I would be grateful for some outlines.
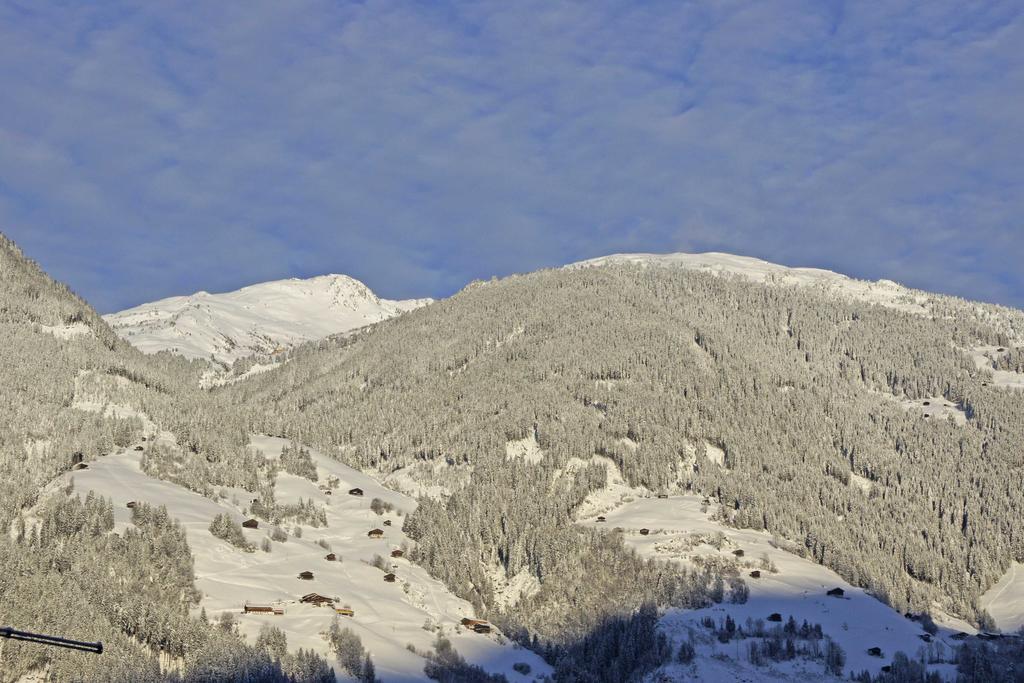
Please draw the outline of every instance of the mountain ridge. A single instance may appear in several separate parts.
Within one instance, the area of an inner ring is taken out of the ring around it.
[[[329,274],[305,279],[294,278],[258,283],[225,293],[196,292],[190,295],[170,297],[106,315],[105,319],[118,335],[144,352],[174,351],[189,358],[206,358],[227,365],[247,356],[272,354],[305,342],[348,331],[384,320],[431,303],[432,299],[387,300],[379,297],[363,283],[347,275]]]

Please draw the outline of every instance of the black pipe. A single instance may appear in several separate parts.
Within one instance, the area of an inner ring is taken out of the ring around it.
[[[16,630],[9,627],[0,627],[0,637],[17,640],[61,647],[77,650],[102,654],[103,650],[103,642],[89,642],[72,640],[59,637]]]

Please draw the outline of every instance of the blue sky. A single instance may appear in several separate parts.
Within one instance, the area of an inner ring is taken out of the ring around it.
[[[337,272],[351,274],[387,297],[448,296],[472,279],[521,272],[620,251],[728,251],[784,263],[829,268],[859,277],[896,279],[912,286],[1024,307],[1024,6],[1017,2],[550,2],[398,3],[394,2],[76,3],[0,0],[0,228],[49,271],[106,312],[173,294],[226,290],[269,279]]]

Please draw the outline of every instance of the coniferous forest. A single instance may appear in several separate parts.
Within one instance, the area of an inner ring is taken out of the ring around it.
[[[397,473],[444,488],[403,519],[404,531],[416,542],[408,556],[513,639],[545,657],[558,681],[629,680],[684,654],[673,652],[656,630],[658,611],[744,600],[744,582],[714,565],[697,568],[645,559],[626,547],[619,535],[576,525],[578,506],[608,481],[602,457],[611,459],[630,485],[654,492],[696,493],[718,503],[723,524],[772,533],[901,612],[944,612],[977,624],[987,619],[978,600],[1014,562],[1024,561],[1024,395],[997,382],[995,372],[1020,372],[1024,312],[929,294],[902,307],[873,304],[810,286],[787,286],[680,269],[620,265],[543,271],[470,285],[453,297],[348,335],[305,345],[271,359],[276,368],[212,389],[200,388],[210,363],[162,353],[145,356],[115,336],[88,304],[49,277],[0,235],[0,361],[4,370],[0,420],[0,524],[10,533],[0,534],[0,624],[115,644],[103,659],[2,642],[0,681],[44,671],[52,680],[333,681],[328,662],[311,651],[292,652],[272,630],[247,643],[230,620],[209,620],[201,613],[186,534],[164,508],[139,505],[127,528],[115,529],[110,501],[54,483],[55,478],[140,439],[144,417],[174,435],[175,446],[148,450],[141,464],[147,473],[208,497],[222,485],[253,493],[253,515],[273,524],[299,519],[315,528],[324,515],[313,503],[282,507],[273,496],[274,467],[245,447],[252,433],[290,438],[381,478]],[[962,680],[1015,680],[1021,655],[1012,643],[969,644],[960,653]],[[426,670],[438,680],[489,680],[440,640]],[[512,605],[497,599],[493,571],[508,577],[527,574],[538,589]],[[337,630],[331,643],[360,676],[375,676],[359,645]],[[283,455],[279,465],[294,476],[317,479],[309,457],[298,444]],[[534,438],[543,456],[535,462],[507,457],[507,442]],[[229,519],[211,520],[210,532],[237,545],[246,541]],[[757,657],[773,658],[785,644],[762,633]],[[841,672],[841,653],[827,645],[820,656]],[[982,364],[974,357],[982,346],[1006,350]],[[898,679],[924,675],[908,659]],[[942,413],[924,402],[953,406]]]

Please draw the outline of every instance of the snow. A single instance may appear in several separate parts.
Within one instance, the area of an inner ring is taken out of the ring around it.
[[[532,434],[524,439],[506,442],[506,460],[521,459],[528,463],[535,464],[542,462],[544,455],[536,439],[536,434]]]
[[[996,386],[1015,389],[1024,389],[1024,374],[1005,370],[997,370],[992,368],[991,361],[999,357],[1005,351],[999,351],[1000,347],[985,345],[981,345],[971,348],[968,352],[978,369],[992,373],[992,384]]]
[[[821,625],[825,634],[833,638],[847,653],[846,673],[867,670],[876,675],[898,649],[913,657],[925,643],[918,637],[924,633],[919,623],[907,619],[861,589],[851,585],[833,571],[785,549],[790,545],[763,532],[728,527],[710,517],[715,513],[715,504],[702,513],[703,499],[688,495],[661,499],[653,497],[636,498],[605,514],[605,524],[588,518],[581,524],[610,531],[621,527],[624,541],[643,556],[694,565],[694,559],[714,557],[738,562],[751,594],[746,604],[723,603],[703,610],[668,610],[659,625],[678,645],[692,633],[708,634],[699,622],[708,615],[719,621],[729,614],[741,625],[749,618],[762,619],[775,612]],[[713,641],[698,647],[696,678],[703,681],[764,680],[802,680],[804,676],[827,678],[819,664],[812,662],[773,664],[774,669],[758,669],[745,660],[736,662],[736,643],[723,645]],[[954,630],[942,628],[938,637],[951,652],[955,642],[948,639]],[[687,667],[675,666],[661,673],[679,680]],[[887,658],[881,659],[867,655],[867,648],[881,646]],[[827,590],[840,586],[846,594],[841,598],[826,596]],[[730,662],[711,658],[716,650],[734,659]],[[764,568],[762,557],[779,570],[776,574]],[[762,571],[759,579],[747,577],[754,568]],[[737,548],[745,551],[742,558],[732,554]],[[640,528],[650,529],[650,535],[639,535]]]
[[[342,672],[322,635],[329,627],[334,611],[298,603],[300,596],[312,592],[339,598],[339,606],[349,606],[356,612],[353,618],[341,617],[342,625],[356,632],[373,658],[378,674],[385,682],[423,680],[424,659],[406,648],[411,643],[419,652],[431,651],[436,634],[423,628],[426,621],[440,626],[463,657],[493,673],[503,673],[512,681],[533,680],[514,671],[511,665],[525,661],[538,676],[551,670],[535,653],[514,646],[499,634],[484,635],[469,632],[458,625],[461,618],[475,616],[471,604],[452,595],[444,585],[404,558],[390,558],[390,550],[415,544],[400,531],[404,517],[416,508],[415,500],[383,487],[374,478],[311,450],[321,485],[334,476],[341,482],[331,496],[309,480],[280,472],[274,494],[281,504],[309,498],[326,507],[328,527],[315,528],[303,524],[301,539],[291,534],[295,524],[283,524],[290,537],[284,543],[272,542],[272,552],[245,553],[212,536],[207,528],[215,515],[226,512],[239,523],[253,494],[230,488],[216,501],[145,474],[140,467],[140,454],[129,448],[89,463],[89,469],[74,472],[75,490],[82,494],[90,490],[113,499],[117,532],[130,524],[129,500],[165,506],[184,525],[195,559],[196,584],[203,595],[201,605],[212,619],[225,611],[234,612],[241,632],[252,642],[263,623],[273,624],[286,632],[290,649],[311,648],[325,656]],[[287,440],[261,436],[252,439],[252,447],[274,459]],[[286,610],[282,616],[241,613],[245,602],[281,604]],[[369,563],[380,554],[399,579],[395,584],[383,582],[383,572]],[[243,530],[248,540],[258,546],[273,528],[261,522],[260,528]],[[394,511],[379,516],[369,509],[374,497],[394,505]],[[384,529],[384,539],[368,539],[367,532],[374,527]],[[305,569],[314,572],[314,581],[299,580],[296,576]],[[358,487],[364,490],[363,497],[349,496],[347,490]],[[328,562],[324,555],[334,551],[342,562]],[[330,552],[316,543],[321,539],[331,546]],[[67,474],[54,484],[54,489],[66,483]],[[392,519],[393,526],[383,526],[384,519]]]
[[[923,419],[940,420],[951,418],[957,425],[965,425],[967,421],[966,413],[961,407],[941,396],[934,396],[918,399],[900,401],[901,406],[906,410],[920,414]]]
[[[1015,561],[1001,579],[985,593],[980,600],[981,607],[989,612],[999,629],[1004,632],[1015,632],[1024,627],[1024,565]]]
[[[719,275],[734,275],[756,282],[776,285],[813,287],[832,295],[876,304],[915,314],[926,315],[930,313],[928,305],[930,294],[910,289],[889,280],[868,281],[858,280],[827,270],[812,268],[792,268],[749,257],[713,252],[696,254],[681,253],[659,254],[634,253],[630,254],[615,254],[570,264],[566,268],[592,267],[626,263],[649,267],[677,268],[702,271]]]
[[[363,283],[344,275],[331,274],[307,279],[291,279],[261,283],[223,294],[196,293],[190,296],[172,297],[104,316],[116,333],[147,354],[169,349],[190,358],[213,358],[224,364],[255,354],[273,354],[305,342],[348,331],[387,319],[430,303],[431,299],[395,300],[380,299]]]
[[[87,336],[92,335],[92,329],[82,321],[70,324],[55,326],[40,325],[40,331],[50,334],[59,339],[67,340],[82,336]]]

